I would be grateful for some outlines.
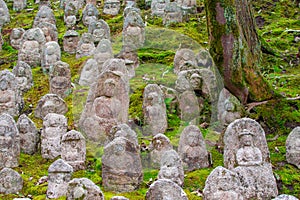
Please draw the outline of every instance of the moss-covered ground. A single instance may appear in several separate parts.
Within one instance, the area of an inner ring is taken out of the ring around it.
[[[279,192],[294,195],[300,198],[300,170],[285,161],[285,141],[288,135],[293,128],[300,125],[300,100],[287,100],[286,98],[296,97],[300,95],[300,60],[299,50],[300,42],[294,38],[300,37],[299,1],[283,0],[261,0],[253,2],[254,6],[254,14],[259,25],[258,32],[262,42],[263,54],[260,68],[264,76],[281,96],[266,103],[257,106],[246,112],[246,116],[257,120],[264,128],[268,142],[274,173],[277,180]],[[136,131],[139,136],[139,142],[149,144],[149,138],[142,137],[140,126],[143,124],[142,103],[142,95],[145,85],[149,83],[157,83],[173,88],[176,77],[172,71],[173,67],[173,60],[176,50],[180,47],[192,48],[196,52],[201,48],[208,48],[208,39],[203,1],[197,0],[199,13],[189,16],[190,20],[184,23],[173,24],[166,28],[162,26],[162,20],[151,16],[151,11],[142,9],[141,15],[147,23],[146,32],[146,39],[144,47],[138,51],[140,66],[136,70],[136,76],[130,80],[130,117],[136,124]],[[15,197],[29,197],[35,199],[46,199],[45,193],[47,188],[47,183],[37,184],[40,178],[47,175],[47,169],[53,161],[44,159],[37,153],[31,156],[21,153],[19,167],[15,168],[25,180],[23,190],[17,195],[0,195],[0,199],[11,199]],[[18,51],[14,50],[9,43],[9,35],[13,27],[20,27],[27,29],[32,27],[33,20],[38,10],[38,6],[32,0],[28,0],[27,8],[19,13],[12,10],[12,1],[7,2],[11,17],[11,23],[2,28],[4,42],[0,56],[0,70],[7,69],[12,70],[16,63]],[[207,147],[211,154],[212,162],[211,167],[186,173],[184,186],[184,190],[188,195],[189,199],[202,199],[202,192],[207,177],[212,170],[223,163],[222,151],[219,147],[219,135],[208,129],[201,128],[202,132],[208,142]],[[72,94],[65,99],[68,105],[69,110],[67,114],[69,130],[78,128],[77,122],[89,89],[78,87],[79,74],[87,58],[76,60],[75,56],[62,52],[62,60],[70,64],[74,86]],[[49,84],[48,75],[44,74],[39,66],[33,69],[34,87],[24,94],[25,105],[23,111],[35,122],[38,129],[42,128],[42,121],[34,117],[33,112],[38,100],[49,91]],[[72,177],[88,177],[101,188],[102,183],[101,174],[101,157],[104,149],[88,142],[87,149],[87,159],[86,163],[87,169],[74,173]],[[114,54],[119,53],[121,47],[123,19],[122,13],[113,17],[100,14],[100,18],[106,20],[110,26],[113,45]],[[129,193],[119,194],[134,200],[143,199],[149,186],[156,178],[158,170],[145,167],[144,172],[144,180],[139,190]],[[178,145],[179,136],[182,129],[176,111],[168,111],[168,118],[169,127],[166,133],[176,149]],[[59,44],[62,45],[62,38],[66,30],[63,20],[63,10],[59,8],[59,0],[51,3],[55,14],[59,36]],[[76,29],[80,34],[88,30],[79,21]],[[117,194],[104,190],[105,198],[108,199]],[[142,6],[145,2],[137,1],[138,5]],[[147,157],[147,153],[143,152],[142,157]],[[99,10],[103,10],[100,5]]]

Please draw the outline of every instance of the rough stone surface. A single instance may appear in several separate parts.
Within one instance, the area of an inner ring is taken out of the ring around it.
[[[182,188],[172,181],[167,179],[159,179],[150,185],[150,187],[146,194],[146,200],[159,200],[157,199],[166,200],[172,199],[181,200],[188,200],[188,198],[186,194],[183,190]]]
[[[96,80],[99,74],[98,65],[98,64],[95,59],[88,59],[84,65],[82,70],[81,73],[79,81],[79,85],[84,86],[91,86]]]
[[[99,16],[99,13],[97,9],[94,4],[86,4],[85,9],[84,7],[82,21],[85,26],[89,26],[93,21],[97,21]]]
[[[88,138],[99,143],[104,144],[108,142],[109,132],[112,127],[120,123],[126,123],[128,119],[129,97],[129,83],[124,74],[118,71],[106,71],[98,76],[97,80],[90,88],[85,107],[81,115],[79,123],[81,130],[86,134]]]
[[[113,59],[114,56],[113,55],[112,45],[110,41],[107,39],[102,39],[98,44],[94,52],[94,58],[97,63],[98,67],[99,74],[104,71],[103,66],[105,62],[111,59]],[[125,73],[126,75],[126,72],[122,72]],[[121,62],[120,64],[122,64]],[[112,69],[111,71],[113,71]]]
[[[5,168],[0,171],[0,194],[15,194],[21,191],[23,187],[23,180],[19,173],[10,168]]]
[[[61,145],[61,158],[65,161],[70,165],[72,166],[74,171],[81,170],[85,169],[86,151],[86,143],[85,139],[81,133],[77,131],[73,130],[71,130],[62,136]]]
[[[33,85],[33,80],[31,68],[28,64],[22,61],[19,61],[13,69],[12,71],[16,78],[18,83],[18,88],[23,92],[25,92],[29,90]]]
[[[39,28],[43,31],[46,41],[46,42],[55,41],[53,42],[58,42],[58,31],[56,25],[53,24],[48,22],[41,22],[36,26]]]
[[[48,72],[51,67],[53,67],[53,66],[56,62],[61,60],[61,52],[60,47],[58,43],[54,41],[49,41],[51,42],[48,42],[44,45],[42,55],[41,65],[44,72]]]
[[[115,126],[111,128],[110,133],[110,139],[111,141],[117,137],[123,137],[127,139],[133,143],[137,146],[138,146],[138,140],[136,132],[131,129],[127,124],[123,123]]]
[[[163,153],[161,159],[161,163],[160,170],[158,175],[158,179],[169,179],[177,184],[182,187],[184,182],[184,172],[181,159],[177,152],[174,150],[170,150]]]
[[[165,152],[173,149],[173,147],[168,137],[163,134],[162,134],[158,133],[160,134],[155,135],[152,140],[149,146],[151,163],[154,168],[159,168],[160,166],[161,161],[161,157]]]
[[[63,135],[66,134],[67,130],[67,118],[64,116],[59,114],[53,113],[48,113],[43,120],[43,127],[41,135],[41,154],[43,158],[49,159],[53,159],[61,155],[61,140]]]
[[[59,61],[55,63],[50,67],[50,78],[49,76],[50,84],[50,93],[57,94],[59,97],[64,98],[68,96],[71,92],[71,73],[69,64],[61,61]]]
[[[17,122],[17,127],[19,131],[20,137],[20,147],[22,152],[31,155],[37,152],[37,150],[39,139],[39,135],[36,127],[33,121],[26,116],[25,114],[22,114],[19,118]]]
[[[75,54],[76,53],[76,49],[78,45],[80,38],[79,34],[75,31],[73,30],[69,30],[64,34],[63,41],[63,50],[68,53],[73,54]]]
[[[55,25],[56,25],[56,21],[53,11],[50,7],[46,6],[41,6],[40,5],[39,10],[36,15],[33,23],[33,27],[37,27],[39,23],[43,22],[47,22],[52,24]]]
[[[117,57],[124,60],[128,73],[129,78],[133,78],[135,75],[135,69],[139,66],[139,62],[138,55],[136,50],[133,50],[129,47],[123,46],[122,50],[121,51],[118,55]]]
[[[19,163],[20,149],[20,142],[19,133],[16,124],[14,120],[10,115],[6,114],[1,114],[0,117],[0,150],[1,148],[0,155],[0,169],[2,168],[9,167],[13,168],[14,167],[18,167]]]
[[[35,117],[43,119],[48,113],[55,113],[64,115],[68,110],[68,108],[64,100],[59,97],[58,95],[54,94],[46,94],[38,101],[37,106],[34,113],[35,115]]]
[[[210,174],[206,180],[205,185],[205,187],[203,191],[205,200],[242,200],[244,199],[239,190],[241,186],[239,179],[236,173],[233,172],[223,167],[219,166],[213,170]]]
[[[49,166],[48,171],[48,186],[46,196],[51,199],[56,198],[67,195],[68,183],[71,179],[73,171],[73,168],[63,160],[62,159],[58,159]]]
[[[0,0],[0,27],[1,29],[4,24],[5,26],[5,24],[10,22],[10,16],[9,11],[5,2],[6,1]]]
[[[103,13],[106,14],[113,15],[117,15],[119,13],[121,4],[119,0],[105,0],[104,3]]]
[[[130,200],[128,198],[121,196],[115,196],[110,199],[111,200]]]
[[[154,16],[163,17],[164,15],[164,10],[166,6],[170,1],[168,0],[152,0],[151,3],[151,12],[152,16]]]
[[[196,56],[196,62],[198,67],[211,68],[213,65],[213,60],[208,51],[204,49],[203,49],[199,51]]]
[[[242,108],[242,106],[238,99],[233,95],[226,89],[224,87],[220,93],[218,103],[218,120],[223,128],[223,126],[227,126],[232,122],[237,119],[241,118]]]
[[[93,43],[93,38],[92,34],[88,33],[83,33],[78,44],[76,51],[76,59],[78,59],[85,56],[92,56],[94,54],[95,46],[94,41]]]
[[[300,127],[295,127],[289,135],[286,141],[286,158],[287,162],[294,165],[300,169]]]
[[[67,190],[67,200],[81,199],[84,200],[104,200],[104,195],[101,190],[97,185],[87,178],[74,178],[69,182]]]
[[[77,9],[74,1],[69,1],[66,5],[64,11],[64,21],[66,25],[67,28],[70,29],[74,29],[76,27],[77,17],[76,17],[78,13],[78,10]]]
[[[139,148],[137,148],[135,144],[123,137],[118,137],[104,147],[104,153],[102,157],[102,175],[103,187],[107,190],[111,190],[117,192],[129,192],[137,189],[141,183],[143,179],[142,165],[141,161]]]
[[[196,0],[177,0],[176,2],[179,7],[181,7],[183,14],[184,15],[186,15],[190,13],[194,13],[196,12],[196,8],[197,4]]]
[[[22,28],[13,28],[10,35],[10,43],[12,47],[18,50],[19,50],[21,46],[20,46],[22,42],[22,37],[25,32],[26,31]]]
[[[203,138],[202,134],[200,130],[197,126],[193,125],[188,125],[190,126],[185,127],[181,134],[178,148],[178,152],[183,162],[184,169],[188,171],[192,171],[198,169],[209,167],[208,152],[207,153],[205,142]]]
[[[174,57],[174,73],[177,74],[181,71],[185,70],[189,70],[190,68],[194,68],[196,65],[196,60],[195,53],[190,49],[183,48],[176,51],[176,53]]]
[[[179,94],[179,103],[180,117],[182,121],[188,122],[192,124],[198,124],[199,119],[200,115],[200,111],[201,111],[203,106],[201,104],[201,109],[197,97],[193,91],[184,91],[183,93]]]
[[[273,199],[274,200],[299,200],[299,199],[293,196],[284,194],[282,194]]]
[[[103,39],[107,39],[110,40],[110,29],[108,25],[104,20],[100,19],[98,20],[97,20],[90,22],[88,28],[88,32],[92,34],[94,42],[99,42]]]
[[[7,70],[2,70],[4,71],[0,71],[0,114],[5,113],[9,114],[14,117],[15,116],[19,115],[19,113],[22,109],[24,104],[21,92],[18,87],[18,81],[14,74]]]
[[[176,2],[171,2],[167,4],[165,8],[165,13],[163,19],[163,24],[167,26],[171,24],[172,23],[179,23],[183,21],[182,13],[181,9],[177,4]]]
[[[25,0],[14,0],[13,3],[13,9],[14,11],[18,11],[22,10],[26,7],[27,1]]]

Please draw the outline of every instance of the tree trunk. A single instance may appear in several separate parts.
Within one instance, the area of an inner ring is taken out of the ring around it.
[[[215,63],[224,79],[224,84],[227,89],[241,100],[244,105],[248,101],[262,101],[272,98],[273,92],[271,88],[261,75],[259,70],[259,66],[261,58],[261,49],[252,14],[251,7],[249,0],[205,0],[205,5],[209,38],[210,50],[211,55]]]

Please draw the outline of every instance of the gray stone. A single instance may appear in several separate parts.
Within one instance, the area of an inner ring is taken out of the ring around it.
[[[207,50],[203,49],[199,51],[196,56],[196,62],[198,67],[211,68],[213,66],[213,62],[212,58]]]
[[[48,72],[50,68],[52,68],[56,62],[61,60],[61,52],[60,47],[58,43],[54,41],[49,41],[51,42],[48,42],[44,45],[42,55],[41,65],[44,72]]]
[[[104,71],[103,69],[103,65],[107,60],[112,59],[113,59],[114,56],[113,55],[112,45],[110,41],[107,39],[102,39],[98,44],[94,52],[94,57],[93,57],[97,63],[98,67],[98,70],[99,74]]]
[[[166,130],[168,125],[167,122],[166,107],[163,96],[163,92],[157,84],[149,84],[145,87],[143,95],[143,103],[144,125],[144,134],[149,135],[153,135],[153,136],[159,133],[164,133]]]
[[[300,127],[295,127],[289,135],[286,141],[286,158],[287,162],[294,165],[298,168],[300,169]]]
[[[73,30],[69,30],[64,34],[63,41],[63,50],[68,53],[73,54],[75,54],[76,53],[76,49],[78,45],[80,38],[79,34],[75,31]]]
[[[184,91],[183,93],[179,94],[179,103],[180,117],[182,121],[194,124],[198,124],[201,110],[202,110],[203,106],[201,104],[201,109],[197,97],[193,91]]]
[[[165,8],[165,13],[163,19],[163,24],[166,26],[170,25],[172,23],[181,23],[183,20],[181,8],[178,6],[176,2],[171,2],[167,4]]]
[[[48,113],[43,120],[43,127],[41,135],[41,154],[43,158],[49,159],[53,159],[61,155],[61,140],[63,135],[66,134],[67,130],[67,118],[64,116],[59,114],[53,113]]]
[[[71,130],[62,136],[61,145],[61,158],[74,168],[72,170],[76,171],[85,169],[86,151],[86,143],[85,139],[81,133],[77,131],[73,130]]]
[[[172,181],[182,187],[184,182],[184,172],[182,162],[180,158],[180,157],[176,151],[172,149],[163,153],[161,159],[161,163],[160,170],[158,175],[158,179],[168,179]]]
[[[19,173],[10,168],[5,168],[0,171],[0,193],[9,194],[15,194],[21,191],[23,187],[23,180]]]
[[[174,57],[174,73],[177,74],[181,71],[185,70],[194,69],[196,65],[196,57],[194,52],[190,49],[183,48],[176,51],[176,53]]]
[[[136,132],[131,129],[128,125],[124,123],[125,124],[120,124],[113,127],[112,128],[110,131],[110,135],[111,141],[117,137],[123,137],[127,139],[133,143],[137,146],[138,146],[138,140]]]
[[[95,46],[93,41],[93,37],[92,34],[88,33],[83,33],[81,38],[78,44],[76,51],[76,59],[78,59],[85,56],[92,56],[94,54]]]
[[[76,1],[68,1],[68,2],[65,7],[64,10],[64,21],[66,25],[66,26],[68,29],[72,29],[75,28],[76,23],[77,21],[77,17],[76,17],[78,13],[78,11],[76,7]]]
[[[151,12],[152,16],[154,16],[163,17],[164,15],[164,11],[167,4],[171,2],[168,0],[152,0],[151,3]]]
[[[42,119],[49,113],[55,113],[64,115],[68,110],[68,108],[64,100],[59,97],[58,95],[54,94],[46,94],[38,101],[37,106],[34,113],[35,115],[35,117]]]
[[[129,80],[128,76],[128,72],[126,67],[125,64],[124,60],[120,59],[119,59],[111,58],[113,59],[109,59],[104,62],[101,71],[99,68],[100,72],[104,72],[109,71],[118,72],[124,75],[124,77],[128,80]]]
[[[137,148],[135,144],[123,137],[118,137],[104,147],[104,153],[102,157],[102,175],[103,187],[107,190],[111,190],[117,192],[130,192],[137,189],[140,185],[143,180],[142,164],[141,161],[139,148]]]
[[[15,67],[14,67],[12,71],[16,78],[18,83],[18,88],[23,92],[25,92],[29,90],[33,85],[33,80],[31,68],[28,64],[22,61],[19,61]]]
[[[104,195],[101,190],[97,185],[87,178],[74,178],[69,182],[67,190],[67,200],[73,200],[77,199],[88,200],[104,200]]]
[[[124,60],[128,73],[129,78],[133,78],[135,75],[135,69],[139,66],[139,62],[138,55],[136,50],[132,50],[130,47],[124,46],[123,47],[121,51],[118,55],[117,57]]]
[[[205,187],[203,191],[204,197],[205,200],[242,200],[244,199],[242,195],[239,190],[241,186],[241,184],[237,174],[223,167],[219,166],[213,170],[207,178],[205,183]]]
[[[151,163],[154,168],[160,168],[161,158],[161,157],[165,152],[173,149],[173,147],[168,137],[163,134],[158,134],[154,136],[149,146]]]
[[[274,200],[299,200],[299,199],[293,196],[284,194],[282,194],[273,199]]]
[[[50,78],[49,76],[50,84],[50,93],[57,94],[59,97],[64,98],[68,96],[71,92],[71,73],[69,64],[61,61],[57,61],[59,62],[55,62],[51,67],[50,65],[50,74],[49,72]]]
[[[99,13],[97,9],[94,4],[86,4],[85,9],[84,7],[82,21],[85,26],[90,26],[88,25],[94,21],[97,21],[99,16]]]
[[[73,171],[73,168],[63,160],[62,159],[58,159],[49,166],[48,171],[48,186],[46,196],[51,199],[56,198],[67,195],[68,183],[71,179]]]
[[[121,0],[105,0],[104,2],[103,13],[106,14],[113,15],[117,15],[119,13],[121,4],[120,1]]]
[[[22,41],[22,37],[25,32],[26,31],[22,28],[13,28],[10,35],[10,43],[12,47],[18,50],[20,49]]]
[[[15,122],[13,118],[9,115],[4,113],[0,115],[0,150],[1,148],[0,155],[0,169],[7,167],[18,167],[19,163],[20,149],[20,139],[18,130]]]
[[[136,7],[136,5],[135,1],[131,1],[127,0],[125,4],[127,4],[123,12],[123,15],[125,19],[126,17],[129,13],[133,11],[139,13],[137,14],[141,14],[141,13],[140,9]]]
[[[36,26],[39,28],[43,31],[46,41],[46,42],[55,41],[53,42],[58,42],[58,31],[56,25],[52,24],[48,22],[41,22]]]
[[[111,200],[130,200],[128,198],[121,196],[115,196],[110,199]]]
[[[180,139],[178,148],[178,152],[183,162],[184,169],[188,171],[192,171],[198,169],[209,167],[208,152],[207,152],[205,143],[204,139],[200,130],[197,126],[193,125],[188,125],[190,126],[185,127],[180,136]]]
[[[186,194],[183,190],[182,188],[172,181],[167,179],[159,179],[150,185],[150,187],[146,194],[146,200],[188,200],[188,198]]]
[[[92,34],[94,42],[99,42],[103,39],[111,40],[110,39],[110,29],[108,25],[104,20],[100,19],[96,20],[94,20],[90,22],[88,28],[88,32]]]
[[[124,77],[125,75],[119,72],[106,71],[98,76],[97,80],[90,88],[86,103],[84,110],[81,115],[80,119],[79,124],[82,130],[87,136],[90,139],[98,142],[104,144],[108,142],[108,138],[110,129],[114,126],[120,123],[126,123],[128,120],[129,96],[129,84],[128,80]]]
[[[144,43],[145,39],[145,25],[139,13],[135,11],[130,11],[132,12],[129,12],[124,20],[122,36],[123,38],[123,46],[125,46],[133,50],[136,50],[142,47]]]
[[[33,121],[26,116],[25,114],[22,114],[19,118],[17,122],[17,126],[19,131],[20,139],[20,147],[22,152],[31,155],[37,152],[37,150],[39,139],[39,135],[36,127]]]
[[[0,53],[2,50],[2,46],[4,42],[3,43],[2,33],[0,29]]]
[[[50,7],[44,5],[39,7],[39,10],[36,15],[33,23],[33,28],[37,27],[39,23],[43,22],[47,22],[52,24],[55,25],[56,25],[56,21],[53,11]]]
[[[0,0],[0,30],[3,26],[4,25],[10,22],[10,16],[9,11],[5,2],[6,1]]]
[[[220,124],[222,127],[227,126],[232,122],[237,119],[241,118],[242,110],[242,106],[238,99],[227,90],[224,87],[220,93],[218,103],[218,120],[220,123]]]
[[[27,0],[14,0],[13,3],[13,10],[15,11],[19,11],[23,10],[26,6],[27,2]]]
[[[9,114],[14,117],[15,116],[19,115],[19,114],[22,109],[24,104],[21,92],[18,87],[18,81],[14,74],[7,70],[2,70],[4,71],[0,71],[0,114],[5,113]]]
[[[194,13],[196,12],[196,8],[197,4],[196,0],[177,0],[176,2],[178,6],[182,9],[183,14],[186,15],[190,13]]]
[[[96,80],[99,74],[98,65],[98,64],[95,59],[88,59],[84,65],[82,70],[81,73],[79,81],[79,85],[84,86],[91,86]]]

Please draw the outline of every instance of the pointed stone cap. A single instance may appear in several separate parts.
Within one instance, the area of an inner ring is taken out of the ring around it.
[[[59,159],[57,160],[53,163],[52,163],[48,169],[48,173],[60,172],[65,173],[72,173],[73,171],[73,167],[67,163],[62,159]]]

